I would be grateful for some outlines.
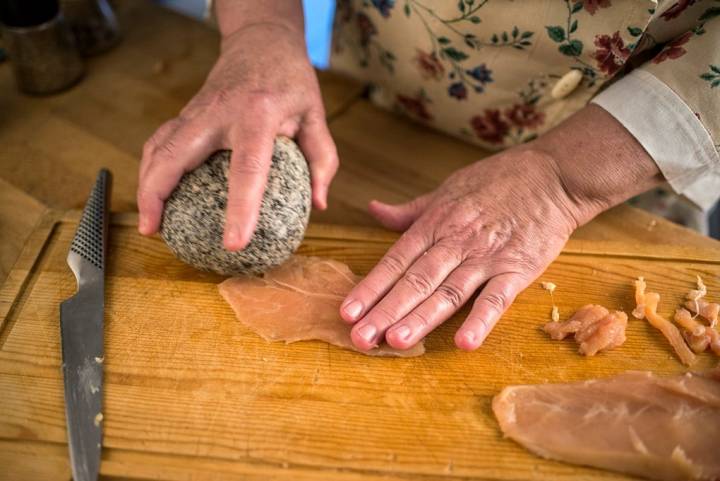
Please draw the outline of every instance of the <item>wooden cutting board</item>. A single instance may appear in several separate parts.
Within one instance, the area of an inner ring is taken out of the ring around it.
[[[144,238],[136,233],[134,215],[115,215],[112,220],[106,305],[105,439],[101,472],[110,477],[179,480],[424,480],[457,479],[618,480],[625,476],[543,460],[501,436],[490,407],[492,396],[507,384],[561,382],[611,375],[629,369],[650,369],[665,375],[684,371],[664,339],[644,321],[630,320],[625,346],[589,359],[578,356],[574,342],[552,342],[539,330],[550,314],[550,296],[536,283],[521,294],[480,350],[469,354],[455,349],[451,336],[468,310],[464,310],[427,338],[427,355],[411,359],[371,358],[314,341],[288,345],[267,343],[241,325],[217,292],[218,276],[198,272],[174,259],[159,238]],[[75,281],[64,261],[80,214],[49,212],[36,230],[0,292],[0,479],[69,480],[60,364],[59,303],[74,293]],[[720,252],[686,248],[573,241],[540,279],[557,283],[555,299],[564,318],[589,301],[629,312],[633,306],[631,280],[640,273],[647,278],[650,289],[662,293],[661,312],[669,316],[700,273],[714,298],[720,297]],[[356,273],[366,273],[393,241],[396,235],[373,229],[312,225],[299,253],[331,257],[348,263]],[[696,368],[712,367],[717,359],[704,353]]]

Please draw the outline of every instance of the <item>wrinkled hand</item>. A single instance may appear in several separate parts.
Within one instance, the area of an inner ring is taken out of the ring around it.
[[[577,225],[571,202],[564,193],[552,159],[534,151],[517,149],[494,156],[457,171],[435,191],[403,205],[394,206],[372,202],[369,209],[386,227],[398,230],[408,229],[369,274],[351,291],[341,309],[343,319],[354,323],[352,341],[360,350],[372,348],[385,338],[392,347],[406,349],[414,345],[447,319],[467,301],[480,286],[485,285],[475,302],[469,315],[455,337],[456,346],[466,350],[477,349],[518,294],[536,278],[558,254]]]
[[[481,287],[469,315],[455,335],[456,346],[467,351],[478,348],[519,293],[538,277],[557,256],[573,230],[601,212],[661,183],[663,179],[656,164],[635,138],[611,115],[596,105],[589,105],[533,142],[487,158],[454,173],[434,192],[397,207],[372,201],[370,210],[386,228],[406,231],[372,271],[351,291],[341,306],[341,317],[354,324],[351,335],[353,342],[359,349],[367,350],[385,339],[393,348],[406,349],[413,346],[452,315]]]
[[[162,125],[145,144],[140,168],[137,201],[140,214],[139,231],[147,235],[155,233],[159,228],[164,202],[171,193],[184,173],[194,169],[218,149],[232,149],[228,179],[229,184],[224,241],[226,249],[236,250],[246,246],[254,231],[271,161],[274,139],[278,134],[296,138],[308,161],[311,173],[314,207],[325,209],[328,186],[334,175],[338,164],[336,149],[327,127],[317,79],[306,55],[303,33],[285,24],[264,22],[243,27],[223,39],[220,56],[202,88],[177,117]]]

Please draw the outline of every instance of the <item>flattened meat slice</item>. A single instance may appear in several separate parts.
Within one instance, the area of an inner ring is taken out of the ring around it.
[[[345,264],[333,260],[310,257],[295,256],[282,265],[268,272],[262,277],[236,277],[225,280],[219,286],[220,293],[233,309],[239,321],[268,341],[284,341],[288,343],[305,340],[321,340],[346,349],[357,350],[351,342],[350,333],[351,327],[340,318],[339,309],[342,301],[359,279]],[[424,354],[424,345],[420,343],[409,350],[399,350],[383,345],[366,352],[358,351],[368,355],[381,356],[414,357]]]
[[[571,463],[587,465],[665,481],[720,480],[720,371],[704,375],[688,374],[667,378],[660,378],[649,372],[628,372],[612,378],[564,384],[508,386],[493,399],[492,407],[503,433],[537,455]]]

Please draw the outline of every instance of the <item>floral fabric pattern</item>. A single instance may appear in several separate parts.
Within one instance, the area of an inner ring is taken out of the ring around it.
[[[531,3],[505,0],[338,0],[331,65],[334,69],[371,84],[371,97],[379,106],[394,109],[428,125],[487,148],[497,149],[532,140],[586,105],[605,84],[635,67],[649,70],[685,100],[720,145],[720,7],[720,0],[538,0]],[[579,72],[579,85],[567,95],[553,96],[553,87],[571,71]]]

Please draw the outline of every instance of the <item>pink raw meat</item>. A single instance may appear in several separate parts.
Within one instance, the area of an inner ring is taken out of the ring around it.
[[[675,481],[720,479],[720,369],[702,375],[689,373],[666,378],[659,377],[649,372],[627,372],[612,378],[562,384],[508,386],[493,399],[492,407],[504,434],[534,453],[543,457],[633,474],[658,480]]]
[[[219,286],[220,293],[233,309],[239,321],[268,341],[284,341],[288,343],[306,340],[321,340],[346,349],[357,350],[352,343],[350,335],[351,326],[340,318],[339,309],[344,298],[361,277],[357,276],[343,263],[329,259],[295,256],[282,265],[266,273],[261,277],[236,277],[225,280]],[[367,355],[409,357],[422,355],[425,351],[423,342],[407,350],[397,350],[384,344],[367,352],[357,351]]]

